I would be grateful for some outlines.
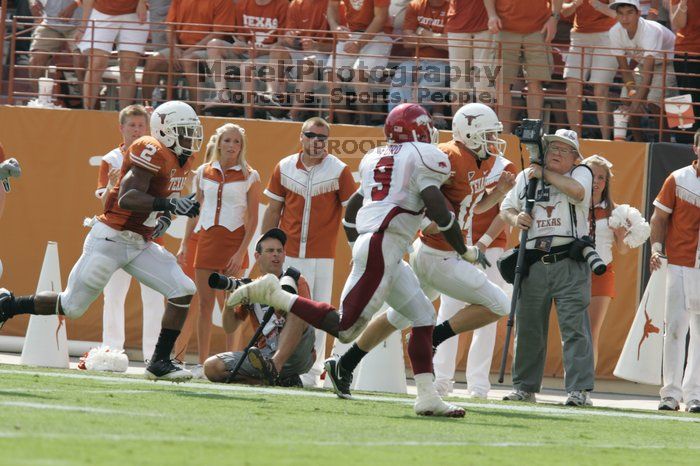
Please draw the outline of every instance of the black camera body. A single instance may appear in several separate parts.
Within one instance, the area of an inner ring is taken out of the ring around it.
[[[576,238],[572,244],[569,253],[570,257],[576,261],[587,262],[593,273],[597,275],[601,275],[605,273],[607,269],[605,264],[595,249],[595,244],[593,240],[590,236],[584,236],[581,238]]]
[[[250,283],[253,280],[249,278],[243,278],[239,279],[234,277],[229,277],[225,275],[217,273],[212,273],[209,278],[208,281],[210,288],[232,292],[240,286]],[[288,267],[285,271],[280,279],[282,289],[291,293],[297,294],[297,285],[301,274],[299,270],[293,267]]]
[[[542,142],[544,134],[544,125],[542,120],[536,119],[523,119],[520,126],[515,128],[514,133],[519,139],[521,143],[525,145],[528,149],[530,154],[530,163],[536,163],[544,166],[543,157],[544,153],[542,147]]]

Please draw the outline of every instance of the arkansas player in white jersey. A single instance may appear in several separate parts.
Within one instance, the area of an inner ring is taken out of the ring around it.
[[[410,259],[411,268],[415,271],[423,291],[431,300],[441,298],[441,314],[446,301],[459,303],[444,322],[435,328],[431,343],[435,348],[444,340],[456,334],[480,328],[497,320],[509,312],[509,301],[505,292],[490,280],[481,268],[462,260],[433,224],[425,228],[419,239],[415,241]],[[454,210],[463,233],[471,242],[471,224],[474,213],[481,213],[497,205],[515,183],[515,177],[511,174],[500,175],[494,189],[486,195],[486,181],[498,156],[505,147],[505,142],[498,137],[502,127],[494,111],[483,104],[471,103],[460,108],[453,119],[453,140],[437,146],[450,157],[451,173],[449,179],[441,186],[441,191]],[[354,369],[368,352],[394,332],[416,324],[391,307],[387,312],[372,321],[353,346],[344,355],[326,360],[327,373],[333,383],[337,395],[342,398],[349,398]],[[440,375],[439,359],[434,359],[436,375]],[[490,265],[487,260],[482,265]]]
[[[146,377],[153,380],[183,381],[192,378],[192,373],[171,362],[170,354],[186,317],[195,286],[178,265],[174,256],[165,249],[151,240],[159,223],[158,217],[168,213],[196,217],[199,212],[199,204],[188,197],[178,197],[192,164],[192,155],[199,150],[202,140],[202,126],[194,110],[184,102],[172,101],[163,104],[152,113],[150,125],[152,136],[143,136],[132,144],[124,160],[119,181],[106,195],[105,210],[94,222],[85,242],[82,255],[71,271],[66,289],[62,293],[42,292],[35,295],[16,297],[6,289],[0,289],[0,326],[8,319],[19,314],[49,315],[60,314],[72,319],[81,317],[90,305],[100,294],[115,271],[121,268],[144,284],[156,290],[168,300],[154,353],[146,370]]]
[[[421,289],[417,277],[403,258],[420,227],[424,209],[427,216],[436,223],[451,246],[466,260],[475,261],[481,257],[477,248],[465,246],[455,214],[448,209],[446,200],[439,188],[449,176],[451,169],[448,157],[430,143],[435,132],[430,116],[421,106],[414,104],[401,104],[388,115],[385,128],[388,144],[370,151],[360,164],[361,187],[349,202],[343,222],[347,236],[353,246],[353,266],[341,296],[341,305],[338,312],[328,304],[313,301],[282,291],[276,276],[268,275],[235,291],[227,302],[229,308],[241,302],[268,304],[284,312],[291,312],[313,325],[331,334],[344,343],[354,340],[385,302],[414,325],[408,351],[415,376],[418,395],[414,407],[417,414],[456,417],[464,417],[464,409],[443,402],[433,387],[432,360],[432,333],[435,321],[434,308]]]

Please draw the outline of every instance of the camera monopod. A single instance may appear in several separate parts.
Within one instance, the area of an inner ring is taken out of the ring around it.
[[[525,257],[526,245],[528,238],[528,230],[523,230],[520,235],[520,244],[517,257],[514,277],[510,311],[508,319],[503,352],[499,372],[498,382],[503,384],[505,368],[510,344],[511,335],[513,327],[517,304],[519,298],[521,282],[523,277],[523,269]],[[538,179],[534,177],[528,181],[526,192],[526,200],[524,212],[530,215],[534,206]],[[525,144],[528,148],[532,157],[535,151],[539,151],[539,155],[538,160],[543,154],[540,140],[535,144]]]
[[[256,331],[244,349],[242,355],[237,362],[234,368],[230,373],[226,380],[226,383],[231,383],[235,378],[243,363],[246,359],[251,348],[256,345],[265,327],[273,316],[275,311],[273,307],[269,307],[266,311]]]

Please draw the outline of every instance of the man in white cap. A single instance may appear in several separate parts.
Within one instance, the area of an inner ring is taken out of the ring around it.
[[[554,134],[544,136],[545,149],[544,166],[533,164],[517,176],[515,186],[506,196],[501,205],[501,215],[506,222],[519,229],[528,231],[525,258],[527,266],[521,285],[516,317],[517,321],[513,364],[512,369],[514,391],[503,400],[535,402],[535,393],[540,391],[545,361],[550,310],[555,302],[563,346],[563,359],[565,371],[565,387],[568,394],[566,405],[583,406],[592,405],[589,394],[594,385],[594,361],[588,312],[591,284],[591,270],[581,255],[571,254],[574,242],[589,233],[589,214],[592,190],[592,175],[589,168],[577,164],[581,159],[577,134],[573,130],[561,129]],[[527,182],[534,177],[539,180],[536,192],[534,207],[530,214],[524,213]]]

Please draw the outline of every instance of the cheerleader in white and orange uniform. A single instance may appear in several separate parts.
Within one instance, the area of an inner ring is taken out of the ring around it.
[[[208,284],[208,278],[214,271],[236,277],[248,267],[247,250],[258,223],[258,213],[261,189],[259,174],[247,164],[245,130],[236,124],[228,123],[218,128],[207,145],[207,154],[212,150],[211,160],[197,169],[195,177],[197,192],[196,198],[202,205],[196,228],[193,221],[188,222],[186,235],[181,245],[179,255],[184,256],[189,254],[188,249],[192,231],[199,232],[194,261],[195,282],[199,298],[199,316],[197,330],[200,365],[208,358],[215,292]],[[227,339],[228,346],[230,335]]]
[[[594,206],[596,250],[607,267],[606,272],[602,275],[592,274],[591,291],[591,298],[589,310],[595,361],[597,362],[599,337],[602,325],[610,303],[615,296],[615,274],[613,260],[613,244],[619,253],[626,254],[630,248],[623,242],[626,232],[625,227],[613,228],[609,227],[609,218],[615,206],[611,198],[611,192],[612,164],[602,156],[594,155],[585,159],[583,163],[591,168],[593,175],[593,195],[592,202]]]

